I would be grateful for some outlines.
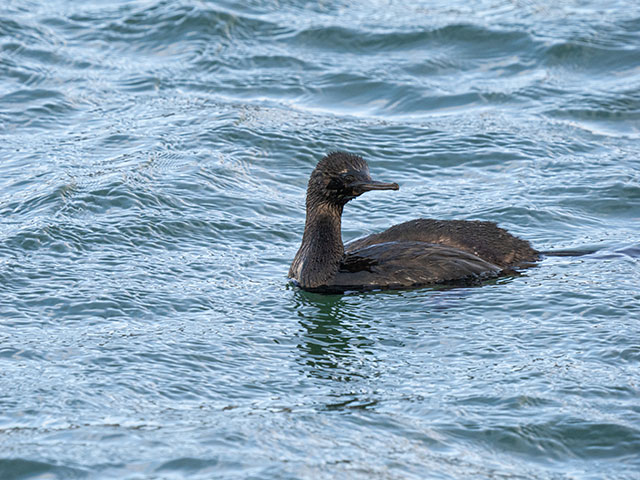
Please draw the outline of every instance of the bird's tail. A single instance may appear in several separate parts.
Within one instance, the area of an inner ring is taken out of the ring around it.
[[[597,252],[601,249],[597,248],[591,248],[589,249],[563,250],[551,251],[545,251],[539,252],[545,256],[566,257],[581,256],[592,254]]]

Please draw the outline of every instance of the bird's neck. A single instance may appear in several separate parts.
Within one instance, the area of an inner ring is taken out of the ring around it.
[[[341,218],[343,206],[314,201],[308,198],[307,202],[305,227],[301,246],[290,269],[289,276],[298,281],[303,288],[313,288],[329,284],[337,272],[344,253],[344,248],[341,235]]]

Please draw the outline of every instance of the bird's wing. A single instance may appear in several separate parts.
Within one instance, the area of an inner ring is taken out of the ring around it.
[[[420,242],[411,241],[407,242],[390,242],[363,247],[346,253],[341,263],[340,268],[330,285],[338,291],[353,290],[388,289],[408,288],[439,284],[466,284],[497,276],[502,271],[499,267],[468,253],[454,248]]]

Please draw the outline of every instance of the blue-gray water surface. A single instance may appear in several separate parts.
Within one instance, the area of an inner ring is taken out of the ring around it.
[[[632,1],[561,0],[399,1],[137,1],[5,0],[0,7],[0,479],[116,478],[121,479],[611,479],[640,478],[640,3]],[[302,292],[287,283],[287,271],[302,236],[306,182],[317,160],[333,149],[364,155],[376,179],[399,182],[399,192],[371,192],[346,207],[342,235],[349,240],[416,217],[490,220],[531,242],[539,250],[590,250],[586,256],[548,257],[523,273],[476,287],[324,296]]]

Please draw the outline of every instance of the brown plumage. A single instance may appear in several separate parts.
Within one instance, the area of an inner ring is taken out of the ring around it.
[[[396,225],[380,233],[355,240],[344,246],[341,237],[341,217],[344,205],[352,199],[370,190],[398,190],[398,184],[372,181],[367,163],[359,156],[336,151],[323,158],[314,169],[308,184],[306,206],[307,215],[302,242],[289,271],[289,277],[303,289],[322,293],[343,292],[349,290],[401,289],[440,284],[455,285],[476,283],[485,279],[495,277],[515,267],[527,265],[539,259],[539,253],[529,243],[512,235],[492,222],[477,221],[418,219]]]

